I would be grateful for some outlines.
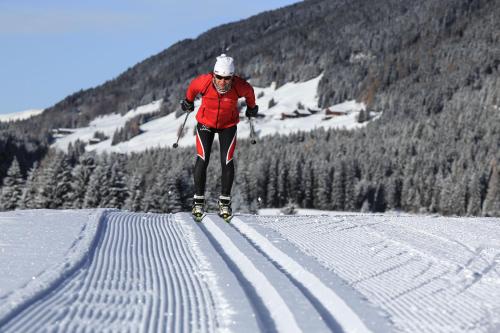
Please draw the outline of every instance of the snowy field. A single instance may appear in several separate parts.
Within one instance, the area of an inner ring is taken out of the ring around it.
[[[277,88],[274,84],[264,88],[255,87],[256,102],[259,106],[259,114],[264,116],[254,120],[257,137],[278,133],[285,135],[299,131],[308,131],[318,128],[336,128],[355,129],[365,126],[368,122],[361,124],[356,120],[360,111],[365,109],[365,105],[352,100],[329,107],[330,111],[338,111],[344,115],[332,117],[325,117],[324,111],[318,108],[317,86],[321,79],[321,75],[307,82],[289,83]],[[95,144],[88,145],[85,149],[100,152],[111,152],[126,153],[143,151],[149,148],[170,147],[177,139],[178,131],[185,119],[184,115],[178,118],[175,117],[175,112],[163,117],[148,122],[140,126],[143,133],[127,141],[112,146],[111,143],[114,132],[123,127],[127,121],[139,115],[157,113],[161,106],[161,100],[131,110],[124,115],[112,114],[99,117],[91,121],[88,127],[72,129],[70,134],[59,137],[52,146],[62,150],[67,150],[68,144],[77,141],[87,142],[93,138],[96,132],[101,132],[110,138]],[[195,115],[202,102],[198,98],[195,102],[195,111],[188,117],[184,131],[184,135],[179,142],[179,146],[190,146],[195,145],[195,136],[194,131],[196,124]],[[294,111],[298,111],[298,104],[302,107],[301,113],[308,113],[308,108],[319,112],[304,118],[290,118],[282,119],[282,114],[292,115]],[[250,127],[247,120],[243,118],[238,127],[238,138],[246,138],[250,137]],[[271,99],[275,102],[275,106],[269,107]],[[380,116],[375,114],[373,120]]]
[[[261,212],[274,215],[237,215],[230,225],[210,213],[201,224],[194,223],[188,214],[154,214],[132,213],[115,210],[31,210],[0,213],[0,332],[285,332],[500,332],[500,218],[457,218],[388,214],[347,214],[339,212],[301,212],[309,215],[281,216],[272,211]]]

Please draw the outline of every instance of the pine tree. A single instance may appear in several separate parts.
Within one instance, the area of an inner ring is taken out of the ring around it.
[[[375,190],[370,181],[362,180],[357,183],[355,191],[357,199],[357,206],[360,207],[362,212],[366,212],[373,211],[373,207],[375,194]]]
[[[304,159],[302,155],[300,155],[293,161],[293,165],[289,174],[290,188],[290,195],[296,204],[300,204],[304,201],[303,181],[302,176],[304,164]]]
[[[71,167],[69,163],[68,159],[66,155],[61,155],[55,167],[53,190],[52,199],[49,205],[49,208],[68,208],[72,207],[72,198],[73,196],[71,184],[72,182]]]
[[[72,178],[73,180],[71,184],[73,197],[72,198],[72,204],[73,208],[80,208],[84,207],[85,194],[89,185],[90,179],[93,172],[96,166],[94,156],[90,154],[84,154],[78,158],[78,163],[73,170]]]
[[[401,208],[401,193],[403,185],[403,183],[400,177],[396,175],[392,175],[388,180],[387,195],[387,207],[392,210]]]
[[[282,207],[287,202],[288,198],[288,170],[287,163],[280,163],[280,166],[278,170],[278,180],[277,185],[278,183],[277,194],[277,207]]]
[[[24,209],[30,209],[35,208],[35,199],[37,191],[36,190],[36,185],[35,181],[37,176],[38,168],[38,164],[39,163],[35,162],[32,168],[28,172],[28,173],[25,185],[23,189],[22,195],[20,201],[19,208]]]
[[[455,210],[454,199],[453,191],[455,190],[455,185],[450,174],[443,182],[443,183],[440,195],[441,200],[440,201],[440,205],[439,209],[442,214],[447,215],[451,215],[455,214]]]
[[[109,188],[108,196],[105,200],[105,206],[113,208],[122,208],[125,202],[127,195],[126,177],[123,171],[124,167],[123,165],[124,163],[122,160],[118,159],[113,164],[110,171]]]
[[[22,189],[24,184],[24,180],[22,176],[18,161],[15,156],[7,172],[7,174],[3,181],[3,186],[1,190],[0,199],[0,209],[5,210],[13,210],[19,206],[22,193]]]
[[[345,210],[345,205],[346,183],[346,178],[345,163],[339,158],[335,164],[333,179],[332,190],[331,199],[332,197],[332,205],[334,210],[341,211]]]
[[[481,213],[481,188],[479,176],[475,172],[469,183],[469,194],[467,210],[467,215],[472,216],[479,216]]]
[[[314,178],[315,178],[314,174],[314,170],[311,161],[310,161],[306,163],[304,173],[303,171],[304,181],[304,187],[303,191],[304,191],[303,207],[306,208],[313,208],[314,206],[314,187],[315,183]]]
[[[127,187],[128,189],[127,199],[125,201],[124,208],[128,210],[138,212],[136,211],[141,211],[142,207],[142,201],[144,197],[145,190],[144,189],[144,176],[142,173],[136,172],[131,179]]]
[[[384,212],[386,209],[387,205],[385,195],[386,197],[385,190],[383,184],[381,184],[381,183],[377,185],[374,196],[373,211],[376,212]]]
[[[329,210],[332,206],[331,199],[331,192],[333,177],[333,170],[331,166],[325,161],[321,161],[318,167],[318,185],[316,189],[316,196],[318,199],[317,208],[325,210]]]
[[[175,213],[182,211],[183,206],[181,200],[181,194],[178,185],[177,175],[171,172],[166,176],[165,187],[166,191],[163,195],[160,200],[160,212]]]
[[[100,207],[101,201],[102,201],[103,191],[101,191],[102,187],[102,183],[101,182],[103,178],[105,178],[106,173],[105,166],[101,165],[97,165],[89,180],[89,181],[83,202],[83,208],[95,208]]]
[[[402,208],[406,211],[416,212],[419,207],[418,201],[419,203],[419,195],[418,190],[415,184],[412,176],[406,175],[403,182],[402,191]]]
[[[357,170],[356,163],[352,162],[350,163],[346,163],[346,167],[345,174],[346,175],[345,182],[345,200],[344,209],[347,211],[354,211],[358,209],[356,196],[356,192],[355,190],[358,182],[356,176]]]
[[[278,159],[272,157],[269,170],[269,180],[266,187],[267,187],[267,201],[266,203],[267,207],[277,207],[278,201],[277,191],[278,179],[278,170],[279,166]]]
[[[483,204],[483,215],[488,216],[500,216],[500,173],[499,175],[500,170],[497,166],[496,160],[492,165],[488,185],[486,197]]]
[[[433,195],[431,201],[430,207],[429,208],[429,212],[436,213],[441,212],[440,208],[441,206],[441,194],[444,184],[443,176],[440,172],[436,177],[435,183],[432,190],[433,191]]]
[[[143,201],[145,211],[147,212],[162,213],[164,208],[165,202],[165,198],[167,195],[167,177],[168,177],[166,168],[162,168],[156,176],[155,181],[151,187],[146,190],[145,197]]]
[[[63,153],[59,152],[55,153],[51,152],[45,159],[44,162],[40,166],[40,171],[36,180],[36,184],[37,192],[34,199],[34,206],[37,208],[56,208],[53,203],[54,195],[57,182],[57,173],[58,167],[61,162],[63,158]]]

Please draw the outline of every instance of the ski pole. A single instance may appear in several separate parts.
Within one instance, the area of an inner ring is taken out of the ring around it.
[[[173,144],[173,148],[177,148],[178,147],[178,143],[180,138],[182,134],[186,123],[190,112],[186,112],[186,115],[182,126],[178,134],[177,140],[176,143]]]
[[[250,126],[250,134],[251,144],[256,144],[255,133],[254,125],[251,117],[248,117],[249,122]]]

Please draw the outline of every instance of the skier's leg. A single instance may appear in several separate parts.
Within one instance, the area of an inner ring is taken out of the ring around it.
[[[236,126],[223,130],[219,133],[220,151],[221,155],[222,181],[222,188],[218,203],[219,207],[219,215],[229,222],[232,216],[231,199],[231,190],[234,178],[234,162],[233,157],[236,146]]]
[[[195,195],[199,197],[204,196],[205,191],[206,179],[206,172],[209,162],[212,144],[213,142],[215,133],[207,127],[199,123],[197,124],[196,139],[197,158],[195,164],[194,173]]]
[[[219,134],[220,150],[220,154],[222,174],[221,195],[223,196],[230,197],[231,193],[231,190],[234,178],[234,164],[233,157],[236,146],[236,138],[237,126],[235,126],[222,130]]]

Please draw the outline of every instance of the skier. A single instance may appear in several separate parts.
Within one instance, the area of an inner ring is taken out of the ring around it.
[[[247,105],[245,116],[250,117],[256,117],[259,108],[255,103],[255,96],[253,88],[247,81],[236,75],[233,58],[223,54],[217,57],[213,72],[201,75],[192,80],[186,92],[185,99],[181,101],[182,110],[189,112],[194,111],[194,101],[197,95],[201,94],[202,101],[196,116],[198,123],[196,129],[196,144],[197,156],[195,164],[194,175],[195,192],[192,213],[197,222],[204,217],[205,203],[206,172],[209,162],[212,144],[217,132],[220,145],[220,158],[222,170],[221,193],[218,200],[219,215],[229,222],[232,217],[231,198],[231,192],[234,176],[234,163],[233,156],[235,151],[237,126],[239,121],[238,98],[244,97]]]

